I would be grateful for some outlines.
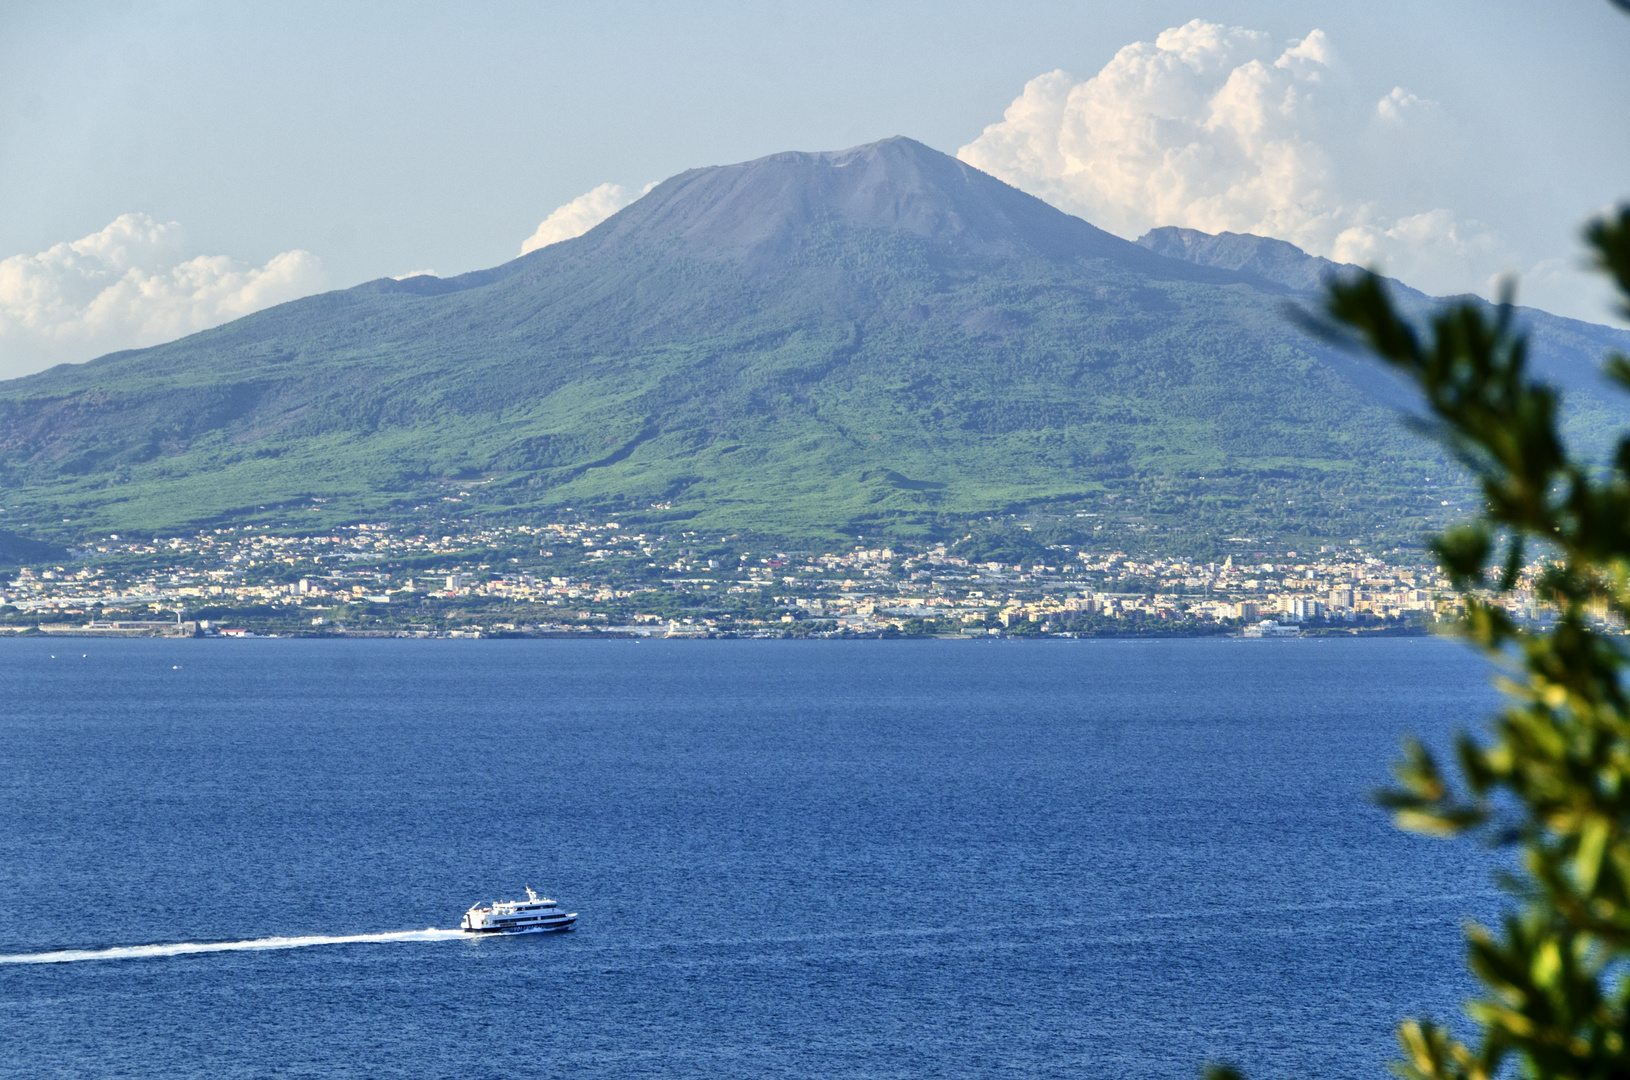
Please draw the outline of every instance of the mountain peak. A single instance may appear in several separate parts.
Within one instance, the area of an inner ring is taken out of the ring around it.
[[[754,260],[783,259],[833,227],[909,234],[962,251],[1006,255],[1030,253],[1056,257],[1127,256],[1134,246],[941,152],[909,138],[898,136],[844,150],[825,152],[784,152],[737,164],[689,170],[666,181],[582,238],[583,247],[636,240],[643,244],[668,240],[681,241],[690,252]]]

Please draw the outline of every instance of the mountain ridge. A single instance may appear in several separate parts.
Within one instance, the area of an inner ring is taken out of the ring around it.
[[[1362,272],[1363,267],[1315,256],[1286,241],[1254,235],[1225,232],[1211,235],[1194,229],[1167,226],[1150,230],[1134,242],[1156,253],[1200,265],[1255,276],[1297,294],[1313,296],[1329,281]],[[1601,391],[1609,386],[1598,369],[1598,359],[1612,349],[1622,350],[1630,335],[1619,328],[1560,315],[1518,304],[1515,313],[1532,330],[1537,328],[1549,336],[1577,341],[1575,352],[1587,361],[1583,364],[1542,363],[1540,372],[1566,390]],[[1491,309],[1494,305],[1476,294],[1433,296],[1394,278],[1383,276],[1396,303],[1407,313],[1421,318],[1437,305],[1455,300],[1470,300]]]
[[[1151,229],[1133,242],[1157,254],[1196,264],[1247,273],[1300,292],[1314,292],[1330,277],[1359,268],[1311,255],[1287,241],[1254,235],[1228,232],[1208,234],[1196,229],[1167,226]]]

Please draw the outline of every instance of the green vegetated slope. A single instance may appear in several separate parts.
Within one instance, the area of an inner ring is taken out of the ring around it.
[[[1197,533],[1415,531],[1439,508],[1443,468],[1434,450],[1396,421],[1403,394],[1384,372],[1311,343],[1283,318],[1297,288],[1250,270],[1200,265],[1124,242],[912,140],[896,139],[835,154],[792,154],[678,175],[585,236],[463,278],[387,280],[293,302],[172,343],[0,384],[0,470],[9,520],[41,534],[113,529],[168,531],[245,518],[318,526],[379,516],[554,513],[591,508],[652,525],[799,535],[946,533],[984,515],[1030,510],[1149,521]],[[1560,328],[1548,362],[1569,373],[1588,370],[1596,333]],[[1623,416],[1604,394],[1581,393],[1581,415],[1595,426]]]

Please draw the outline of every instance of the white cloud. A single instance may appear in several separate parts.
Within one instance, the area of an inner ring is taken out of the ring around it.
[[[402,274],[392,276],[393,280],[399,281],[421,276],[436,276],[435,270],[431,269],[412,270]]]
[[[641,191],[635,192],[620,185],[606,183],[598,186],[554,210],[540,224],[535,232],[522,243],[520,254],[524,255],[540,248],[579,236],[633,202],[654,187],[654,183],[646,185]]]
[[[1423,99],[1399,86],[1396,86],[1376,104],[1377,115],[1386,120],[1395,121],[1405,120],[1409,115],[1434,104]]]
[[[75,241],[59,243],[35,255],[16,255],[0,261],[0,377],[13,377],[65,361],[81,361],[115,350],[158,344],[318,290],[324,284],[320,263],[314,255],[300,249],[279,254],[257,269],[223,256],[188,256],[186,238],[178,222],[160,223],[145,214],[124,214],[98,232]]]
[[[1439,109],[1400,86],[1377,102],[1357,89],[1321,30],[1281,45],[1262,32],[1196,20],[1123,48],[1094,76],[1082,82],[1059,70],[1034,78],[995,124],[958,152],[961,159],[1127,238],[1162,225],[1273,236],[1334,259],[1374,263],[1429,292],[1477,289],[1508,256],[1493,233],[1443,207],[1420,203],[1421,176],[1396,167],[1400,160],[1430,171],[1426,125],[1437,122]]]

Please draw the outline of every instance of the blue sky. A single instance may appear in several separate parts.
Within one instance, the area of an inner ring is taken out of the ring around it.
[[[1607,321],[1605,295],[1578,272],[1577,226],[1591,212],[1630,195],[1630,20],[1601,0],[1467,3],[1051,3],[599,4],[14,3],[0,13],[0,375],[175,336],[296,294],[426,269],[447,275],[511,259],[555,209],[609,183],[583,221],[683,168],[742,160],[786,149],[834,149],[902,133],[969,160],[1125,236],[1157,223],[1272,231],[1325,253],[1370,258],[1433,292],[1484,290],[1505,269],[1524,274],[1523,299],[1571,315]],[[1262,95],[1298,96],[1266,150],[1242,150],[1261,118],[1217,106],[1250,75]],[[1138,121],[1170,107],[1156,135]]]

